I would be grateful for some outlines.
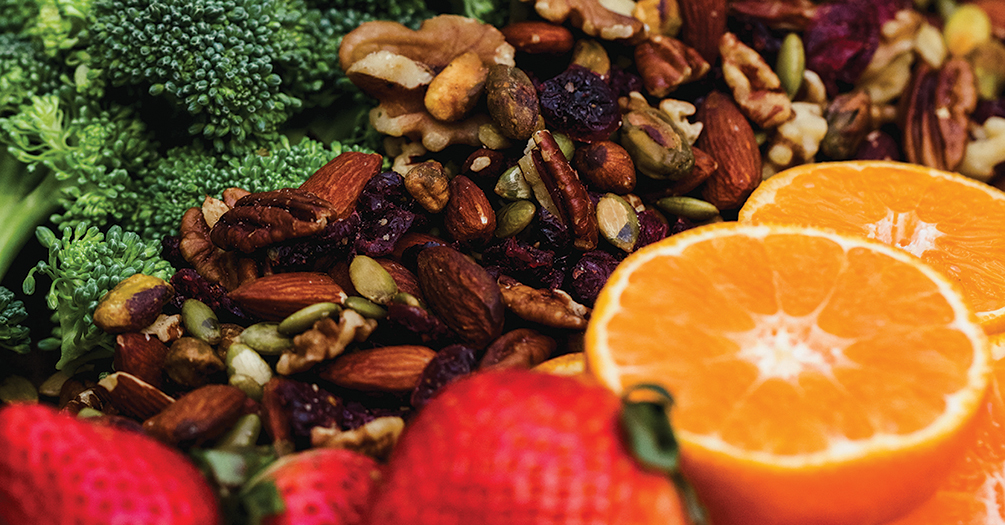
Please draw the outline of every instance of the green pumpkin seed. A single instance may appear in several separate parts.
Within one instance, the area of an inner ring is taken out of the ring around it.
[[[292,336],[306,331],[312,328],[315,322],[327,317],[337,317],[341,310],[341,306],[335,303],[327,302],[323,302],[308,306],[292,314],[279,323],[278,328],[279,333],[286,336]]]
[[[552,132],[552,135],[566,159],[571,160],[575,152],[575,144],[567,135],[560,133]]]
[[[83,407],[77,412],[77,417],[81,419],[85,419],[103,416],[106,414],[98,410],[91,407]]]
[[[501,197],[508,200],[528,199],[532,197],[533,192],[531,187],[524,178],[519,166],[516,165],[504,171],[498,180],[494,188],[494,192]]]
[[[365,255],[356,255],[349,265],[349,276],[355,290],[364,297],[377,304],[387,304],[393,295],[398,292],[397,286],[392,276],[374,259]]]
[[[239,418],[235,424],[222,436],[217,441],[215,445],[218,448],[243,447],[254,445],[258,441],[262,428],[262,419],[256,414],[245,414]]]
[[[631,251],[637,241],[640,231],[640,226],[635,209],[622,197],[612,193],[608,193],[601,198],[597,205],[596,211],[599,231],[606,240],[615,246],[627,252]]]
[[[211,345],[215,345],[220,343],[222,339],[222,334],[219,321],[214,311],[207,304],[195,299],[188,299],[183,303],[181,315],[182,322],[188,334]]]
[[[243,392],[250,398],[256,401],[261,401],[263,394],[263,387],[252,377],[241,374],[235,374],[228,379],[228,384],[237,388]]]
[[[357,296],[348,296],[343,305],[355,311],[365,318],[372,319],[380,319],[387,316],[387,310],[371,301],[365,298]]]
[[[0,385],[0,401],[5,403],[26,402],[38,402],[38,391],[32,382],[23,376],[15,375],[7,377]]]
[[[536,207],[533,202],[526,200],[519,200],[506,204],[499,208],[496,213],[496,219],[497,227],[494,235],[499,238],[506,238],[517,234],[529,225],[532,221],[536,212]]]
[[[406,292],[398,292],[391,300],[392,303],[402,304],[415,307],[421,308],[425,309],[425,305],[418,298],[413,295]]]
[[[278,328],[278,323],[272,322],[262,322],[247,327],[240,335],[240,342],[247,345],[261,354],[266,355],[277,355],[292,348],[293,344],[292,339],[279,333]]]
[[[779,51],[776,66],[776,73],[784,90],[790,99],[794,98],[802,83],[805,70],[805,54],[802,41],[798,33],[789,33],[783,41]]]
[[[692,220],[701,221],[709,220],[715,217],[719,214],[719,210],[713,204],[696,198],[684,196],[673,196],[660,199],[655,202],[657,206],[668,213],[688,218]]]

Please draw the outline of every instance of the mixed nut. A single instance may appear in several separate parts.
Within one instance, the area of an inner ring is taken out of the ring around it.
[[[392,22],[366,22],[343,39],[339,64],[352,82],[379,102],[369,117],[374,128],[386,136],[385,155],[344,152],[294,188],[258,193],[233,188],[179,217],[179,235],[165,240],[165,253],[180,270],[169,282],[137,274],[111,291],[94,314],[96,325],[118,336],[112,375],[89,379],[85,370],[47,385],[67,411],[91,409],[140,421],[150,434],[177,447],[210,444],[238,425],[264,429],[278,454],[312,446],[349,447],[384,458],[409,417],[449,381],[479,369],[532,366],[579,349],[591,307],[607,278],[624,255],[700,223],[730,219],[762,179],[788,167],[816,160],[891,158],[952,170],[1002,186],[1005,151],[1005,59],[1001,36],[1005,19],[991,19],[985,37],[967,33],[967,18],[990,15],[963,5],[945,23],[904,1],[813,3],[808,0],[544,1],[528,1],[526,18],[500,29],[452,14],[429,19],[417,32]]]

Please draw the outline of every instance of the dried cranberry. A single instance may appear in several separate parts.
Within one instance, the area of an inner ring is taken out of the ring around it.
[[[979,125],[983,125],[986,120],[993,116],[1001,117],[1005,118],[1005,97],[1001,97],[996,100],[990,100],[980,99],[972,115],[972,120]]]
[[[577,140],[588,142],[608,139],[613,131],[620,126],[621,116],[615,93],[602,77],[583,67],[574,65],[564,72],[542,84],[539,93],[542,113],[550,128]]]
[[[872,0],[849,0],[821,6],[803,35],[806,57],[806,66],[818,74],[827,86],[830,94],[838,92],[838,83],[852,84],[856,82],[871,60],[879,44],[881,25],[879,11]]]
[[[572,238],[567,227],[558,216],[554,215],[542,206],[538,208],[534,221],[529,228],[525,229],[521,236],[530,243],[543,249],[561,252],[569,248]]]
[[[669,233],[669,225],[653,210],[645,210],[637,214],[640,226],[640,231],[634,249],[637,250],[642,247],[667,237]]]
[[[685,217],[679,216],[681,217],[677,217],[675,221],[670,227],[669,235],[674,235],[693,228],[697,225],[691,220]]]
[[[400,174],[393,172],[383,172],[370,178],[357,201],[357,208],[366,218],[382,216],[385,209],[389,207],[403,207],[407,209],[414,205],[414,200],[405,188],[403,178]]]
[[[177,271],[169,281],[176,292],[164,310],[169,313],[179,312],[184,301],[190,298],[200,300],[212,309],[223,322],[231,322],[250,319],[249,315],[230,299],[225,288],[220,283],[210,283],[195,270],[190,268],[184,268]]]
[[[309,438],[311,429],[317,426],[327,428],[342,427],[343,411],[341,400],[329,392],[315,385],[293,380],[288,380],[280,383],[277,389],[278,396],[289,417],[294,435],[300,438]]]
[[[422,373],[421,379],[411,395],[411,405],[416,408],[421,408],[445,385],[459,378],[472,372],[477,366],[478,356],[473,348],[459,344],[454,344],[446,347],[438,351],[431,361],[427,364]]]
[[[389,255],[393,250],[395,244],[400,237],[411,228],[416,221],[417,214],[399,207],[391,205],[383,208],[381,218],[368,218],[361,228],[355,242],[355,248],[357,252],[371,257],[379,257]]]
[[[617,97],[627,97],[632,92],[643,92],[644,86],[642,79],[639,75],[628,71],[615,65],[612,65],[608,82],[609,85]]]
[[[859,147],[855,155],[855,160],[892,160],[897,161],[901,160],[900,148],[896,140],[889,134],[881,130],[874,130],[867,135]]]
[[[564,259],[557,257],[554,252],[537,248],[526,242],[516,238],[507,238],[487,247],[482,254],[482,265],[486,267],[497,267],[500,273],[505,274],[529,285],[553,288],[560,286],[564,278]]]
[[[360,230],[362,219],[354,210],[347,218],[330,222],[320,234],[308,237],[293,239],[267,248],[267,258],[273,271],[281,272],[298,271],[325,271],[337,260],[346,258]]]
[[[404,417],[407,413],[407,408],[372,407],[365,405],[359,401],[355,400],[349,400],[344,402],[341,417],[343,430],[351,430],[359,427],[379,417],[392,416]]]
[[[570,271],[570,295],[579,302],[588,306],[592,306],[601,290],[614,270],[621,261],[609,252],[594,250],[583,254]]]

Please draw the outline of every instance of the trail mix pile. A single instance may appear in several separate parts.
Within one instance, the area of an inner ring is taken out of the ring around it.
[[[179,235],[164,239],[164,255],[178,270],[169,281],[138,274],[110,291],[93,316],[100,329],[117,334],[113,374],[54,377],[42,390],[58,394],[63,409],[140,422],[148,433],[179,448],[207,447],[243,428],[279,456],[312,447],[343,447],[385,459],[408,420],[446,384],[480,369],[532,366],[579,350],[591,307],[606,279],[626,255],[660,239],[710,221],[730,220],[759,182],[786,168],[813,161],[887,158],[952,170],[1002,187],[1005,176],[1005,12],[992,0],[967,3],[852,0],[817,4],[808,0],[536,1],[515,4],[510,25],[499,28],[456,15],[438,15],[414,31],[394,22],[367,22],[343,38],[339,64],[353,83],[378,102],[369,117],[373,128],[385,136],[383,153],[344,152],[294,188],[255,193],[232,187],[179,217]]]

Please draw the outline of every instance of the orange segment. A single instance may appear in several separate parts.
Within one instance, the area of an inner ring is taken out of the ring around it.
[[[676,397],[671,419],[680,439],[683,469],[708,507],[715,524],[876,524],[905,513],[932,494],[944,473],[963,453],[974,416],[987,387],[990,368],[986,336],[953,282],[912,255],[866,238],[801,227],[723,223],[693,229],[637,251],[618,266],[598,298],[585,337],[587,369],[619,395],[631,385],[656,382]]]
[[[958,282],[988,333],[995,333],[1005,330],[1005,239],[1000,232],[1005,220],[1005,193],[991,186],[959,175],[912,164],[881,161],[853,161],[803,165],[787,170],[764,181],[753,193],[738,213],[740,222],[755,223],[784,223],[830,228],[840,232],[862,235],[902,248],[920,257]]]
[[[978,415],[976,438],[972,441],[964,459],[955,466],[934,496],[907,516],[890,525],[991,525],[1005,523],[1005,398],[1002,393],[1005,388],[1005,336],[996,336],[992,342],[992,352],[995,359],[991,386],[983,407]]]

